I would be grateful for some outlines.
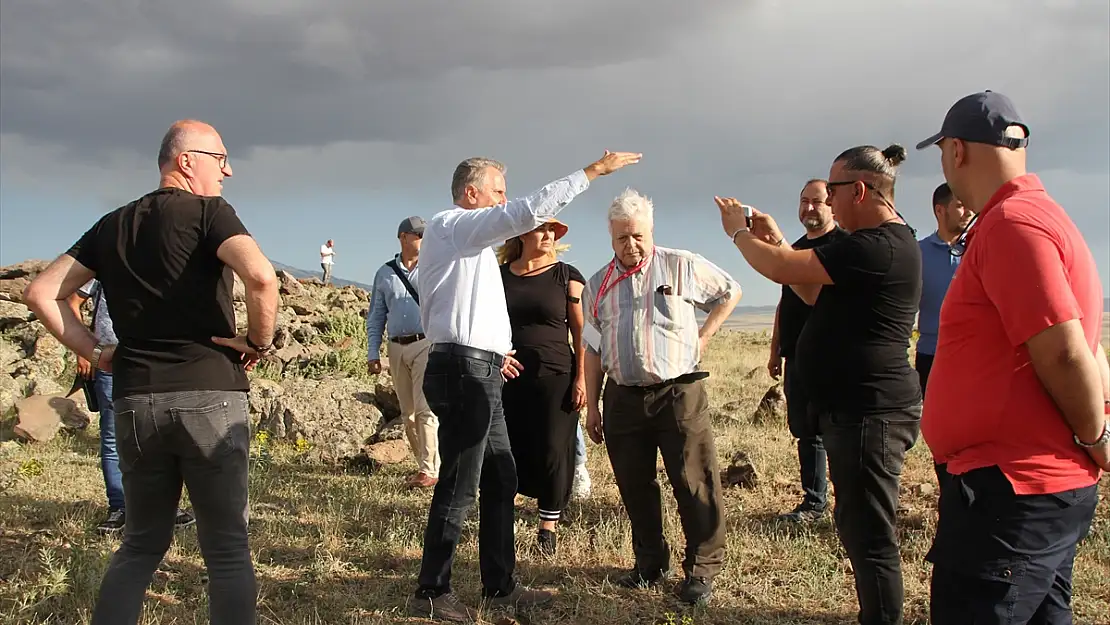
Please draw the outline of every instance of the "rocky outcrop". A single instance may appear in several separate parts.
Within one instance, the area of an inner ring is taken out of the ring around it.
[[[368,292],[353,286],[335,288],[310,280],[299,280],[284,271],[278,271],[280,301],[274,350],[251,375],[250,407],[255,428],[269,432],[275,439],[308,444],[307,458],[328,463],[361,454],[366,445],[381,441],[384,426],[401,412],[388,372],[375,377],[366,375],[365,315],[368,304]],[[82,392],[64,398],[73,381],[73,356],[37,322],[22,300],[22,290],[48,264],[42,261],[30,261],[0,269],[0,417],[15,422],[20,436],[31,441],[49,440],[61,427],[83,427],[89,420]],[[237,277],[232,292],[239,330],[246,330],[246,291]]]
[[[279,383],[264,379],[253,380],[250,396],[250,409],[258,428],[268,431],[274,438],[294,442],[301,438],[310,443],[309,457],[317,461],[333,462],[358,454],[380,428],[383,423],[382,412],[374,403],[372,394],[367,392],[365,383],[350,378],[320,380],[302,379],[289,379]]]

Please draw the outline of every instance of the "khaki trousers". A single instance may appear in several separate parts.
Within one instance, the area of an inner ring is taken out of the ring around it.
[[[423,382],[431,343],[426,339],[405,345],[390,341],[388,345],[388,360],[400,406],[406,437],[421,472],[429,476],[438,478],[440,466],[440,457],[438,449],[438,418],[430,409],[423,393]]]

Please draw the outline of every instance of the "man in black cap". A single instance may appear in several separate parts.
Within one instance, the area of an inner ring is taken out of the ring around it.
[[[954,252],[963,256],[941,308],[938,342],[924,408],[922,431],[937,463],[948,470],[940,495],[938,527],[927,559],[934,564],[931,591],[932,623],[1014,623],[1071,624],[1072,569],[1078,543],[1088,534],[1094,514],[1101,471],[1110,470],[1110,367],[1099,343],[1103,316],[1103,293],[1095,262],[1077,227],[1025,165],[1029,131],[1008,97],[989,90],[964,97],[949,109],[940,132],[919,144],[918,149],[938,144],[945,178],[955,195],[979,218]]]
[[[380,350],[384,330],[388,336],[390,345],[388,350],[389,366],[398,398],[407,439],[418,465],[418,471],[408,478],[408,486],[420,488],[433,487],[438,481],[440,459],[438,449],[438,419],[429,407],[423,392],[423,382],[430,344],[426,339],[421,323],[417,285],[418,257],[426,222],[419,216],[411,216],[401,222],[397,231],[401,252],[379,269],[374,278],[369,311],[366,322],[368,341],[368,367],[371,374],[381,373]]]

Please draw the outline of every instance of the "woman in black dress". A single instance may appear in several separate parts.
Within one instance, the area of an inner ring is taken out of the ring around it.
[[[583,313],[580,300],[585,281],[579,271],[572,266],[557,260],[558,252],[566,248],[555,243],[567,233],[568,227],[555,219],[538,228],[508,241],[498,251],[512,332],[514,356],[522,365],[520,376],[505,383],[503,393],[504,413],[518,475],[518,493],[538,499],[539,515],[538,546],[541,552],[552,556],[556,549],[555,527],[570,496],[575,468],[575,438],[581,408],[585,405],[584,352],[582,346]]]

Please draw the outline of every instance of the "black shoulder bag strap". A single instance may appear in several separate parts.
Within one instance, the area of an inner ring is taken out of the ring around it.
[[[391,259],[387,264],[402,282],[405,287],[416,303],[419,305],[419,297],[414,287],[400,269],[396,262],[396,259]]]

